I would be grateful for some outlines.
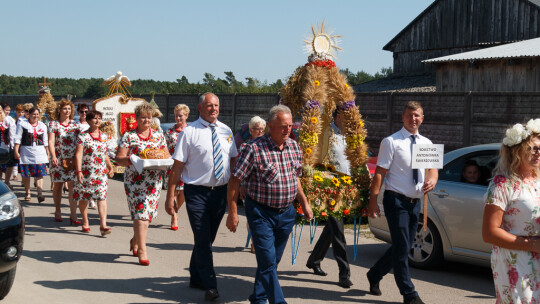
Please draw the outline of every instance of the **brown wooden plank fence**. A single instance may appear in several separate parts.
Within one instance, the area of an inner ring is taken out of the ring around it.
[[[365,120],[368,133],[366,141],[373,151],[377,152],[381,139],[400,129],[402,125],[401,116],[405,103],[410,100],[417,100],[424,105],[425,119],[420,132],[436,143],[445,144],[445,150],[450,151],[465,146],[488,143],[500,142],[507,127],[518,122],[524,122],[532,118],[540,118],[540,92],[523,93],[501,92],[452,92],[390,93],[357,93],[356,103]],[[236,130],[253,116],[258,115],[265,118],[269,108],[279,102],[279,96],[275,94],[218,94],[221,102],[220,120]],[[191,111],[189,121],[195,120],[198,116],[197,106],[198,94],[170,94],[168,95],[157,95],[153,97],[164,115],[162,122],[174,122],[173,110],[176,105],[182,103],[188,105]],[[17,103],[33,102],[37,101],[37,96],[20,96],[0,95],[0,102],[8,102],[13,108]],[[150,100],[150,95],[135,96]]]

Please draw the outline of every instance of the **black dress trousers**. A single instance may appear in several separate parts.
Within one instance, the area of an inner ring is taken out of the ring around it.
[[[308,265],[320,265],[326,254],[331,244],[332,246],[333,252],[339,268],[339,279],[349,279],[350,275],[350,270],[346,252],[346,242],[344,232],[344,226],[343,219],[339,220],[333,217],[329,217],[320,237],[315,246],[307,262]]]

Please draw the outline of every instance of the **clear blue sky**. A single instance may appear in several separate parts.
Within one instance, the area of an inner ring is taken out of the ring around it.
[[[0,22],[0,74],[19,76],[34,76],[84,78],[96,77],[105,78],[120,70],[131,79],[148,79],[174,81],[184,75],[192,82],[200,81],[206,71],[224,79],[223,71],[232,71],[238,80],[253,76],[262,81],[273,82],[278,79],[286,79],[299,66],[307,62],[303,41],[310,33],[311,24],[318,25],[324,19],[327,26],[336,35],[343,35],[340,46],[345,50],[339,53],[336,63],[340,68],[348,68],[354,72],[362,70],[372,74],[384,67],[392,67],[392,54],[381,49],[388,42],[419,14],[434,1],[420,0],[293,1],[222,0],[186,1],[135,0],[109,1],[96,0],[86,1],[65,0],[25,1],[2,1]]]

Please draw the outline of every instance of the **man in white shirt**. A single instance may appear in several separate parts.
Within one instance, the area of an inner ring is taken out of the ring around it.
[[[175,161],[169,178],[166,205],[166,212],[171,215],[174,211],[175,188],[181,178],[184,183],[185,203],[195,242],[190,263],[190,287],[205,290],[205,300],[210,301],[218,298],[217,282],[213,264],[212,249],[212,244],[226,209],[227,185],[238,154],[231,129],[217,119],[219,112],[219,100],[217,96],[211,93],[206,93],[200,96],[198,107],[200,115],[198,120],[188,125],[179,135],[175,152],[172,157]]]
[[[393,244],[368,272],[367,276],[370,286],[370,293],[374,295],[381,295],[378,282],[393,268],[395,280],[406,304],[420,304],[424,303],[419,297],[411,280],[408,263],[408,254],[413,242],[417,230],[421,205],[420,198],[435,187],[438,177],[438,169],[429,169],[426,178],[423,170],[412,169],[412,144],[432,144],[430,140],[419,134],[418,129],[424,120],[423,109],[418,101],[409,101],[406,105],[402,116],[403,128],[390,136],[383,139],[380,146],[378,157],[377,166],[370,189],[369,216],[374,218],[380,215],[377,199],[383,181],[385,181],[385,190],[383,198],[383,205]]]
[[[344,225],[343,218],[337,219],[331,216],[328,219],[320,237],[307,261],[306,266],[314,271],[315,275],[325,276],[328,274],[323,271],[320,265],[325,257],[330,245],[332,245],[333,253],[339,269],[339,277],[338,286],[345,288],[350,288],[353,284],[350,278],[350,270],[346,250],[346,241],[344,231]],[[340,130],[342,126],[342,114],[337,110],[333,114],[334,120],[331,126],[333,132],[331,148],[329,149],[330,157],[330,164],[334,165],[337,171],[350,176],[350,164],[345,153],[346,146],[346,141]]]

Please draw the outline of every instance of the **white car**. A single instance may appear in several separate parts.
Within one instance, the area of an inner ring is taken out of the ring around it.
[[[500,144],[485,144],[458,149],[444,154],[444,168],[439,170],[439,179],[435,189],[428,194],[428,231],[423,231],[422,214],[414,242],[409,254],[409,263],[414,267],[427,269],[436,267],[444,260],[456,261],[486,266],[490,266],[490,255],[492,246],[484,242],[481,234],[484,203],[484,195],[493,170],[498,161]],[[376,238],[391,243],[390,235],[382,203],[384,189],[381,189],[378,202],[381,213],[381,218],[369,218],[370,229]],[[466,162],[474,162],[478,164],[481,177],[478,185],[465,182],[461,174]]]

